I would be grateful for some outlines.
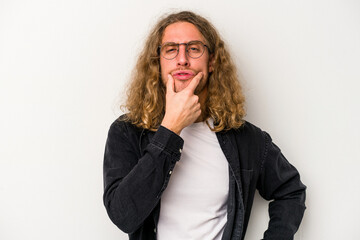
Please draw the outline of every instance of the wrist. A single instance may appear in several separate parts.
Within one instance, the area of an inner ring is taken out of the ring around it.
[[[178,135],[180,135],[182,129],[178,127],[174,126],[174,124],[169,123],[165,121],[164,120],[161,124],[161,126],[162,126],[173,132]]]

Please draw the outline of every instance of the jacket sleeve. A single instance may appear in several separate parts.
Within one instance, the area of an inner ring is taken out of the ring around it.
[[[265,141],[265,149],[261,166],[259,183],[257,187],[261,196],[267,200],[272,200],[269,204],[269,213],[270,219],[268,227],[264,234],[264,240],[292,240],[301,222],[305,209],[305,193],[306,187],[300,180],[300,175],[294,166],[292,166],[282,154],[279,148],[271,141],[271,137],[264,131]]]
[[[126,233],[131,233],[137,230],[155,207],[160,199],[160,195],[166,187],[170,177],[170,171],[174,168],[175,164],[180,158],[180,150],[183,146],[183,139],[171,131],[161,126],[154,135],[142,153],[140,153],[140,143],[133,128],[123,122],[115,121],[111,126],[109,130],[105,148],[103,171],[104,177],[104,192],[103,199],[105,207],[110,218],[116,226]]]

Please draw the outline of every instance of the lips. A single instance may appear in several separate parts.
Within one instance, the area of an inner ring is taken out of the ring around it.
[[[177,79],[180,80],[187,80],[194,77],[195,75],[196,74],[192,71],[188,70],[179,70],[181,71],[177,71],[173,72],[172,76]]]

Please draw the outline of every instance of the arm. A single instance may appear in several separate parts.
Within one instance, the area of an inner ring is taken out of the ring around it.
[[[265,151],[262,163],[259,182],[257,187],[261,196],[267,200],[273,200],[269,205],[269,211],[270,219],[268,228],[264,234],[264,240],[291,240],[298,229],[305,210],[305,193],[306,187],[300,180],[300,176],[298,172],[286,159],[282,154],[280,150],[271,140],[270,136],[265,132]]]
[[[138,229],[158,203],[161,194],[170,178],[169,171],[173,169],[175,164],[180,158],[180,154],[179,149],[183,148],[183,140],[176,134],[161,126],[146,147],[143,155],[140,154],[139,143],[133,130],[123,122],[116,122],[112,124],[109,131],[105,149],[104,160],[104,183],[105,187],[103,199],[106,209],[111,220],[123,231],[129,233],[133,232]]]
[[[176,163],[180,158],[180,150],[183,146],[183,140],[178,136],[183,128],[191,124],[199,117],[201,112],[198,97],[193,94],[202,76],[200,72],[190,83],[186,88],[179,92],[175,92],[174,85],[174,80],[170,74],[168,77],[167,86],[165,115],[159,128],[145,149],[144,154],[140,153],[138,137],[134,136],[135,130],[128,126],[123,122],[115,122],[110,128],[105,150],[104,163],[104,181],[105,185],[104,200],[104,204],[111,220],[124,232],[131,233],[137,230],[155,207],[160,199],[160,195],[165,189],[170,177],[170,171],[172,171]]]

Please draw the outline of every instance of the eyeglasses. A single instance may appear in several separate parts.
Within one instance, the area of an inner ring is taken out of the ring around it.
[[[179,46],[181,45],[185,45],[186,53],[189,57],[196,59],[196,58],[200,58],[203,54],[205,50],[205,47],[209,49],[207,45],[206,45],[200,41],[191,41],[187,43],[181,43],[167,42],[159,46],[159,48],[161,56],[168,60],[172,60],[173,59],[178,55],[179,51]]]

